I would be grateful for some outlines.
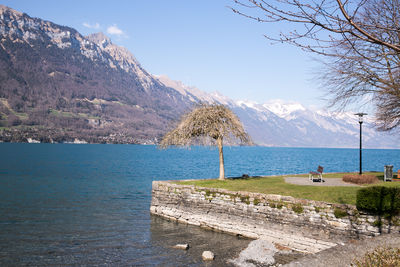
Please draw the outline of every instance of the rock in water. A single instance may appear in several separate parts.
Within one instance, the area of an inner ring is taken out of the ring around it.
[[[239,255],[239,257],[233,260],[229,261],[237,266],[255,267],[259,265],[264,266],[268,266],[274,264],[275,261],[274,256],[277,251],[275,247],[272,242],[265,240],[259,239],[251,242],[246,249],[242,251]]]
[[[189,249],[189,245],[187,244],[178,244],[173,247],[173,248],[185,250]]]
[[[203,261],[204,260],[214,260],[214,253],[210,251],[204,251],[202,254]]]

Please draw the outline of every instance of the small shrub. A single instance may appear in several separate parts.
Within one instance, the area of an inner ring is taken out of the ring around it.
[[[344,175],[342,179],[345,182],[357,184],[373,184],[379,182],[379,180],[376,176],[372,175],[357,175],[353,174],[355,175]]]
[[[270,202],[269,205],[272,209],[273,208],[282,209],[282,208],[284,205],[283,203],[279,202],[278,203],[274,202]]]
[[[360,212],[359,211],[355,209],[356,210],[352,210],[353,214],[354,217],[359,218],[360,216]]]
[[[209,191],[211,190],[206,190],[205,193],[205,198],[207,201],[208,199],[210,203],[216,195],[216,193],[214,192]]]
[[[346,211],[339,208],[335,208],[334,211],[334,216],[337,218],[342,218],[347,216],[347,212]]]
[[[260,200],[258,199],[254,199],[253,202],[254,205],[258,205],[260,202]]]
[[[356,260],[353,261],[352,266],[362,267],[367,266],[385,266],[383,267],[390,266],[400,266],[400,248],[396,248],[378,247],[378,248],[373,251],[374,252],[366,253],[363,258]]]
[[[314,209],[316,213],[319,213],[321,210],[321,208],[316,206],[315,205]]]
[[[241,202],[246,203],[248,206],[250,203],[249,196],[240,196]]]
[[[299,214],[303,212],[304,209],[303,208],[300,204],[296,204],[292,206],[292,210],[297,213]]]
[[[377,227],[381,227],[383,224],[382,220],[376,220],[372,223],[371,224],[371,225]]]

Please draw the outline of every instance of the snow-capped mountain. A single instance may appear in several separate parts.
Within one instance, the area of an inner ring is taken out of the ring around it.
[[[172,81],[166,75],[158,76],[159,81],[185,95],[192,96],[192,102],[220,103],[229,106],[239,117],[256,144],[267,146],[300,147],[322,147],[345,148],[358,148],[359,144],[359,128],[358,117],[353,114],[356,112],[336,113],[321,109],[319,110],[314,110],[295,102],[287,103],[278,100],[262,104],[250,101],[234,101],[218,93],[206,93],[194,87],[187,86],[180,82]],[[374,121],[371,115],[364,118],[363,131],[363,147],[368,148],[400,148],[399,135],[379,132],[374,128]]]
[[[359,147],[359,125],[356,117],[351,113],[336,114],[323,110],[316,110],[305,107],[298,103],[283,103],[279,101],[272,101],[268,103],[259,103],[248,101],[235,101],[217,92],[207,93],[178,81],[173,81],[164,75],[158,76],[152,75],[143,68],[130,51],[112,43],[108,37],[101,33],[84,36],[74,29],[37,18],[33,18],[28,15],[0,4],[0,141],[11,142],[27,142],[34,139],[43,142],[65,142],[77,139],[92,143],[156,143],[178,118],[183,113],[199,102],[223,104],[229,106],[239,117],[256,144],[269,146],[320,147]],[[375,148],[400,148],[398,136],[378,132],[374,129],[372,117],[367,115],[363,137],[364,147]]]

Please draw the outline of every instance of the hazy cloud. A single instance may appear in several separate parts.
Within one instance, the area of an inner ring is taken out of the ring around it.
[[[108,27],[107,29],[107,33],[113,35],[121,36],[125,36],[126,34],[114,24],[114,25]]]
[[[94,29],[98,29],[100,28],[100,24],[99,23],[91,24],[86,22],[85,21],[82,25],[87,28]]]

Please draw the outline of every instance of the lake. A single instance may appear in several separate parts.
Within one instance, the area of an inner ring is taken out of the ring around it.
[[[149,214],[151,195],[151,181],[156,180],[213,178],[219,175],[218,153],[216,149],[196,147],[189,150],[181,149],[158,150],[156,146],[126,145],[25,144],[0,143],[0,266],[41,265],[119,265],[142,266],[217,266],[234,256],[248,245],[248,240],[224,234],[211,232],[195,227],[167,221]],[[295,148],[237,147],[225,147],[226,176],[233,177],[249,174],[250,176],[307,173],[322,164],[325,172],[359,171],[359,149]],[[365,149],[363,153],[363,170],[383,171],[384,165],[394,165],[394,170],[400,169],[400,150]],[[216,261],[205,265],[201,259],[201,251],[210,249],[216,253]],[[192,247],[187,252],[170,248],[177,243],[190,243]]]

